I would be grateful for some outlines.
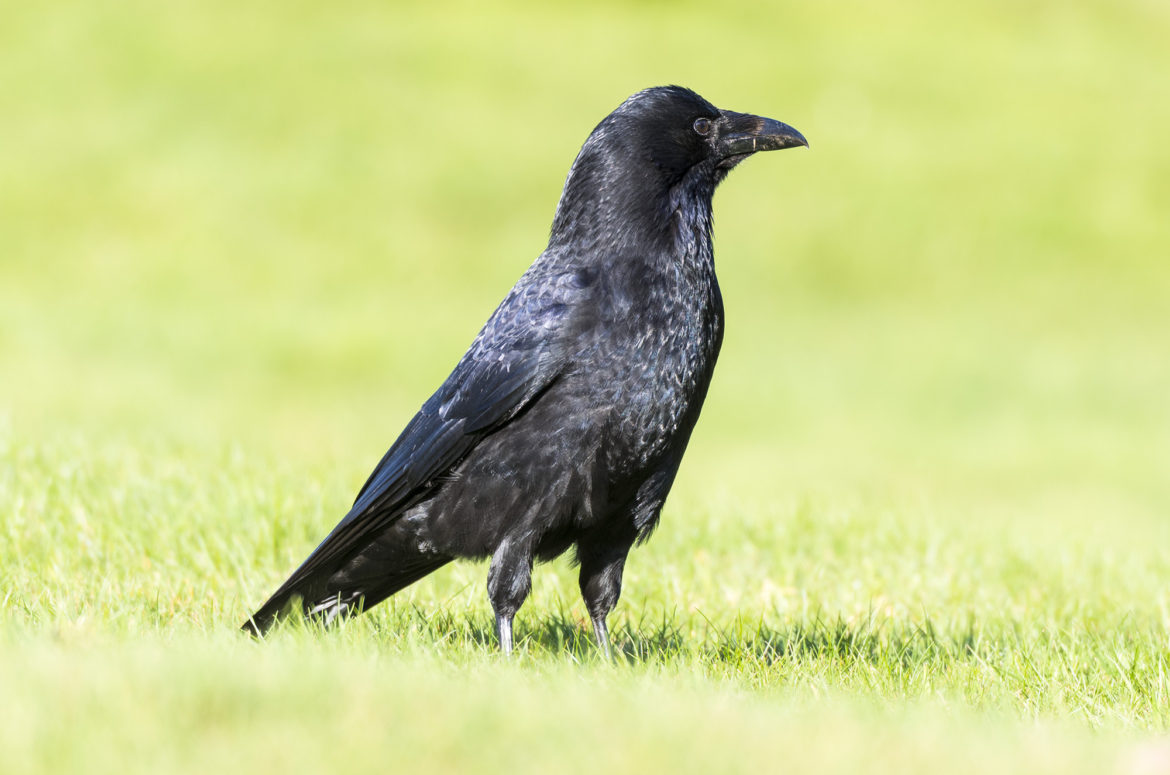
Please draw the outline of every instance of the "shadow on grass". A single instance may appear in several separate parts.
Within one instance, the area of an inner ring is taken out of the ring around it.
[[[942,636],[928,618],[917,624],[878,622],[873,618],[857,621],[815,615],[778,624],[736,618],[716,623],[698,613],[685,614],[677,612],[620,623],[610,634],[614,656],[629,663],[663,663],[698,660],[710,664],[740,665],[749,661],[765,667],[784,661],[828,660],[879,665],[886,669],[914,670],[917,666],[983,658],[991,649],[972,622],[961,627],[948,626]],[[376,626],[377,632],[391,639],[407,637],[492,650],[498,645],[491,617],[413,608],[399,610]],[[599,656],[590,622],[565,611],[553,611],[518,617],[515,627],[518,649],[529,653],[585,660]]]

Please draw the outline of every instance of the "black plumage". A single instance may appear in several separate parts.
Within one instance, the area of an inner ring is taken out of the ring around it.
[[[446,381],[422,407],[372,473],[349,512],[300,567],[243,626],[261,634],[296,600],[306,613],[326,617],[370,607],[454,559],[491,557],[487,586],[503,651],[511,651],[511,620],[529,592],[533,561],[551,559],[573,546],[580,566],[580,585],[600,646],[608,651],[606,617],[618,600],[624,563],[633,544],[653,531],[706,394],[723,336],[723,306],[714,270],[711,240],[711,208],[714,189],[732,167],[751,153],[808,144],[800,133],[781,122],[719,109],[682,87],[658,87],[634,94],[595,127],[570,169],[552,227],[549,244],[497,308]]]

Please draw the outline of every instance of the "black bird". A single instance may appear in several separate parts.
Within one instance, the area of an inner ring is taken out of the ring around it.
[[[689,89],[673,86],[647,89],[631,96],[593,130],[570,169],[554,219],[549,244],[496,309],[451,374],[423,406],[375,468],[349,512],[298,569],[242,627],[263,634],[290,605],[325,619],[370,607],[456,558],[491,558],[487,586],[502,651],[512,651],[512,619],[529,593],[533,560],[550,560],[574,546],[580,569],[580,586],[600,647],[608,653],[607,615],[617,603],[628,550],[654,530],[707,392],[723,336],[723,306],[714,269],[711,237],[713,190],[734,166],[754,152],[809,145],[797,130],[775,120],[718,109]]]

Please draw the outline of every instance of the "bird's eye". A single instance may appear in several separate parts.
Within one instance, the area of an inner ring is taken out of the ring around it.
[[[694,121],[693,128],[696,133],[702,136],[706,136],[709,132],[711,127],[711,121],[703,116]]]

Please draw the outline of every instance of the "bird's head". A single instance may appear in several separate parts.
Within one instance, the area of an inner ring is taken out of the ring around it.
[[[589,224],[600,218],[610,221],[624,214],[656,220],[669,216],[681,202],[693,201],[708,208],[715,187],[737,163],[757,152],[809,145],[802,133],[782,122],[754,115],[719,109],[691,90],[677,86],[649,88],[633,95],[601,121],[584,144],[570,171],[554,225],[554,236],[558,229]]]
[[[809,145],[803,135],[791,126],[778,121],[753,115],[718,109],[693,91],[679,86],[649,88],[631,96],[598,126],[590,140],[601,134],[602,144],[626,151],[634,162],[640,160],[657,168],[667,180],[680,180],[696,169],[718,182],[732,167],[755,152]]]

